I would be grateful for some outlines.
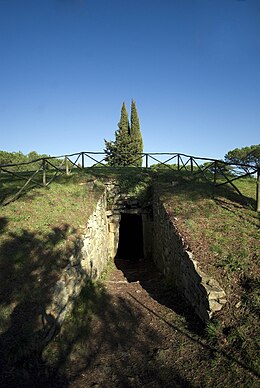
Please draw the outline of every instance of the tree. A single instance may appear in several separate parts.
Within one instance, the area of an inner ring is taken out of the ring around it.
[[[143,152],[143,142],[142,135],[140,129],[140,124],[138,115],[135,102],[136,101],[132,100],[131,107],[131,121],[130,134],[132,139],[133,145],[133,150],[136,155],[141,157],[139,159],[135,161],[136,166],[142,167],[142,159],[141,155]]]
[[[46,157],[48,158],[48,155],[44,154],[39,154],[35,151],[32,151],[26,155],[21,152],[22,151],[16,152],[12,152],[0,151],[0,164],[17,164],[31,162],[31,163],[23,165],[18,167],[14,166],[10,169],[13,170],[26,171],[38,169],[42,164],[41,160],[36,162],[33,161],[39,159]],[[58,166],[59,166],[61,162],[60,160],[52,159],[52,163]]]
[[[12,153],[5,151],[0,151],[0,164],[11,164],[13,161],[13,153]]]
[[[241,148],[242,149],[236,148],[230,151],[226,154],[224,158],[226,162],[234,164],[245,164],[253,166],[251,167],[256,167],[256,166],[260,167],[260,144],[256,145],[254,145]],[[243,168],[242,166],[238,168],[241,169],[246,172],[250,172],[250,168],[249,168],[245,166]]]
[[[118,124],[118,129],[115,133],[115,141],[105,141],[105,146],[106,160],[110,166],[139,166],[141,165],[137,155],[140,148],[140,135],[138,135],[138,125],[140,133],[140,128],[139,120],[136,109],[135,107],[136,112],[133,117],[134,122],[133,126],[134,130],[134,135],[132,135],[132,131],[129,125],[128,114],[126,108],[125,102],[124,101],[121,111],[121,116],[120,120]],[[131,121],[132,123],[132,116]],[[139,146],[136,145],[139,144]]]

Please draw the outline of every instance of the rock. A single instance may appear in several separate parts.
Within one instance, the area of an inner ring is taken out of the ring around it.
[[[219,287],[215,287],[217,286],[213,287],[212,287],[207,290],[208,294],[209,301],[210,300],[214,300],[212,299],[216,300],[220,299],[226,296],[226,294],[224,290]]]
[[[223,305],[221,304],[215,300],[210,300],[209,303],[211,313],[219,311],[222,309]]]
[[[184,238],[179,232],[177,227],[170,217],[171,212],[167,212],[167,207],[155,192],[153,203],[153,257],[159,269],[176,287],[179,291],[188,301],[193,307],[197,315],[204,321],[210,318],[215,311],[219,311],[227,301],[225,292],[217,281],[206,274],[199,268],[199,262],[195,258]]]

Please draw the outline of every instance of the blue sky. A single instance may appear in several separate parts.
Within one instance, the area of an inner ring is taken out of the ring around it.
[[[37,0],[0,0],[0,150],[44,153],[56,155],[81,151],[98,151],[104,149],[104,139],[113,140],[123,101],[125,101],[130,115],[131,98],[136,101],[146,151],[182,152],[194,155],[221,158],[231,149],[260,143],[260,0]]]

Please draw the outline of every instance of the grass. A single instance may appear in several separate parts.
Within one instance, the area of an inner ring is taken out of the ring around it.
[[[35,228],[44,231],[51,225],[58,224],[70,219],[75,227],[79,227],[83,220],[82,211],[83,210],[90,214],[93,208],[93,202],[91,197],[87,200],[88,195],[95,190],[89,190],[85,182],[87,180],[85,175],[79,174],[72,175],[59,177],[50,185],[46,188],[35,188],[24,193],[20,199],[11,203],[7,206],[1,208],[1,213],[2,217],[8,217],[9,222],[13,222],[15,228],[23,227],[30,230]]]
[[[206,329],[206,337],[215,343],[220,349],[224,349],[238,356],[243,362],[251,367],[256,373],[260,374],[259,355],[258,349],[260,336],[258,321],[260,308],[259,285],[259,266],[260,248],[259,215],[254,210],[255,193],[256,185],[254,179],[242,179],[236,183],[239,189],[247,198],[247,205],[238,194],[231,187],[225,186],[215,188],[203,181],[189,179],[187,175],[179,176],[170,172],[162,171],[158,173],[157,191],[166,205],[168,212],[189,246],[203,270],[218,280],[228,295],[228,302],[224,309],[215,315],[215,321],[209,323]]]
[[[51,302],[51,290],[61,274],[68,258],[77,248],[77,242],[83,232],[89,216],[92,212],[99,197],[104,188],[98,181],[89,187],[89,178],[84,174],[74,174],[70,176],[61,177],[46,188],[33,188],[16,201],[2,208],[0,214],[0,360],[0,371],[6,365],[28,356],[43,339],[45,327],[41,318],[46,306]]]
[[[207,338],[209,342],[210,343],[214,345],[217,343],[221,330],[221,325],[219,321],[217,320],[210,320],[212,321],[208,321],[205,328],[205,333]]]
[[[134,167],[104,167],[96,167],[87,169],[87,174],[99,180],[104,183],[111,182],[115,182],[118,186],[121,192],[128,196],[129,198],[133,198],[138,200],[141,202],[146,202],[151,199],[151,193],[150,189],[152,180],[152,176],[150,171],[146,169],[142,168]]]
[[[137,169],[121,169],[113,170],[96,168],[83,171],[79,170],[67,176],[63,175],[57,178],[47,188],[28,187],[19,199],[0,208],[0,336],[7,334],[2,345],[4,347],[11,337],[15,338],[19,352],[13,349],[7,357],[18,356],[18,353],[26,354],[30,344],[23,343],[22,337],[19,333],[19,322],[23,326],[20,331],[26,332],[25,339],[30,332],[30,338],[38,335],[41,327],[39,305],[44,309],[51,299],[51,289],[59,277],[66,263],[66,259],[77,249],[77,242],[84,231],[88,218],[93,211],[98,199],[105,188],[104,184],[108,179],[117,181],[121,189],[130,197],[138,198],[143,201],[146,197],[146,191],[150,181],[150,177],[140,169],[137,174]],[[11,179],[4,175],[1,179],[3,192],[12,195],[17,187],[17,178]]]
[[[152,201],[152,190],[157,191],[167,206],[168,212],[182,234],[203,270],[218,280],[228,294],[228,303],[222,311],[216,314],[213,321],[208,324],[205,333],[205,340],[212,344],[219,350],[234,355],[256,373],[260,373],[258,352],[260,300],[258,259],[260,255],[259,215],[254,211],[255,203],[255,181],[251,179],[241,179],[235,183],[246,198],[245,203],[232,187],[224,186],[217,188],[198,178],[194,181],[189,173],[160,169],[147,170],[135,168],[121,168],[115,169],[96,167],[87,170],[83,173],[74,173],[68,176],[61,176],[45,189],[28,187],[27,191],[16,201],[0,209],[0,347],[10,346],[10,352],[5,354],[8,359],[21,354],[26,355],[31,343],[37,340],[41,331],[39,304],[46,306],[51,299],[51,288],[58,278],[64,264],[64,258],[73,251],[77,239],[84,230],[86,221],[93,210],[107,180],[116,181],[122,191],[131,198],[137,198],[142,202]],[[52,345],[60,350],[51,358],[53,347],[44,350],[46,356],[53,365],[57,366],[65,354],[71,352],[75,336],[82,342],[88,335],[88,321],[83,318],[94,319],[97,313],[95,305],[102,306],[106,296],[101,284],[88,283],[84,289],[63,329],[63,335],[57,337]],[[11,195],[18,182],[14,179],[10,181],[5,178],[2,186],[5,195]],[[220,360],[213,358],[212,367],[216,368]],[[112,268],[108,268],[102,279],[106,279]],[[210,370],[206,379],[211,382]],[[69,340],[64,344],[64,337]]]
[[[97,317],[105,306],[105,305],[109,303],[109,298],[101,281],[92,282],[90,279],[82,289],[80,294],[75,303],[71,312],[67,314],[66,319],[60,331],[53,341],[47,345],[43,352],[43,358],[51,370],[55,370],[59,369],[59,373],[63,371],[63,364],[62,360],[66,360],[68,358],[73,359],[75,353],[80,359],[80,354],[84,353],[86,342],[89,338],[91,334],[90,329],[90,322]]]

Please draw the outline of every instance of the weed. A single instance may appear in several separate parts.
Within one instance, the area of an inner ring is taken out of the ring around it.
[[[234,272],[244,270],[249,266],[240,259],[235,257],[233,254],[229,253],[226,257],[219,260],[218,261],[216,264],[217,267],[220,267],[225,269],[231,272]]]
[[[241,285],[245,291],[242,297],[242,303],[248,308],[251,313],[256,314],[256,316],[260,317],[260,283],[259,278],[250,276],[251,277],[245,276],[241,278]]]
[[[215,244],[217,243],[213,244],[210,246],[211,251],[216,254],[219,255],[221,255],[223,251],[222,252],[222,248],[218,245],[220,244]]]
[[[159,169],[154,171],[132,168],[112,169],[99,167],[61,177],[56,180],[46,189],[31,188],[18,200],[1,209],[0,230],[1,287],[3,295],[0,306],[0,327],[3,332],[8,331],[10,321],[15,320],[20,331],[20,314],[24,314],[27,300],[29,305],[28,312],[29,318],[32,308],[30,301],[35,297],[41,300],[49,296],[49,291],[63,264],[63,257],[75,248],[75,242],[84,229],[84,225],[103,189],[103,183],[110,177],[118,182],[121,191],[142,200],[151,200],[152,196],[151,181],[153,187],[170,209],[170,213],[173,217],[177,213],[176,224],[187,240],[194,254],[200,260],[200,267],[218,279],[225,290],[229,291],[230,301],[239,297],[242,302],[241,310],[231,305],[220,318],[232,323],[231,329],[226,335],[227,347],[232,355],[239,355],[240,360],[257,370],[257,316],[259,312],[259,282],[257,278],[259,250],[259,220],[257,214],[249,207],[244,205],[236,192],[230,187],[215,188],[202,180],[191,180],[190,172]],[[83,347],[84,340],[89,338],[89,322],[97,316],[99,310],[103,308],[106,295],[102,285],[88,282],[85,286],[72,311],[56,339],[47,348],[44,353],[50,364],[57,365],[64,356]],[[205,333],[209,343],[220,347],[223,334],[219,316],[212,321],[208,322]],[[255,180],[246,179],[237,183],[252,206],[254,205]],[[11,195],[12,190],[16,187],[17,181],[5,180],[4,185],[4,194]],[[101,279],[106,279],[113,265],[111,260]],[[30,346],[21,335],[21,352],[25,352],[26,347]],[[165,293],[173,293],[173,282],[166,285]],[[217,357],[212,362],[213,367],[220,366]],[[209,387],[213,381],[209,370]],[[182,344],[179,350],[188,351]],[[38,279],[44,279],[41,287]],[[20,304],[19,310],[14,302]],[[29,340],[34,341],[35,336]]]
[[[238,348],[241,349],[241,348],[245,348],[245,344],[246,338],[244,331],[243,333],[243,328],[241,325],[240,327],[236,327],[232,330],[228,336],[228,341],[234,345]]]
[[[100,277],[100,280],[103,281],[107,280],[109,276],[114,268],[115,267],[114,262],[113,260],[109,260],[107,263],[107,264],[105,268]]]
[[[221,325],[219,321],[217,320],[211,320],[206,323],[205,331],[206,337],[210,343],[214,344],[217,343],[219,336],[221,332]]]
[[[191,232],[196,229],[196,225],[195,221],[191,219],[187,219],[186,221],[185,219],[185,223],[189,231],[190,230]]]

